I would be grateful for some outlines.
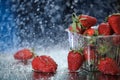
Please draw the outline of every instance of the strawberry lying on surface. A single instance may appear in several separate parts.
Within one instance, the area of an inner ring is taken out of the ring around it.
[[[113,30],[112,29],[108,23],[101,23],[98,27],[98,31],[100,35],[109,35],[113,34]]]
[[[40,72],[52,72],[52,73],[56,72],[57,66],[56,62],[49,56],[43,55],[42,56],[38,56],[34,57],[34,59],[32,61],[32,68],[35,70],[33,71]]]
[[[28,49],[26,48],[18,51],[14,54],[14,58],[18,60],[26,60],[30,59],[34,56],[33,53]]]
[[[79,51],[75,51],[73,50],[69,52],[68,55],[67,60],[68,58],[68,68],[70,72],[74,72],[78,70],[82,65],[84,60],[83,56]]]
[[[106,58],[100,60],[100,63],[98,65],[98,70],[105,74],[114,75],[116,75],[120,73],[120,69],[115,61],[111,58],[106,57]]]
[[[117,14],[113,14],[108,17],[108,22],[112,28],[113,30],[116,34],[120,34],[120,13],[115,13]]]

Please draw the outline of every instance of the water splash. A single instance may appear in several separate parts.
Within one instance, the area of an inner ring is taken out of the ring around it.
[[[71,15],[74,11],[78,14],[82,14],[81,13],[90,15],[98,18],[98,23],[102,22],[104,18],[105,17],[109,14],[115,12],[119,12],[118,10],[119,6],[117,6],[117,0],[103,0],[105,1],[97,0],[47,0],[0,0],[0,71],[2,70],[2,72],[0,72],[0,79],[2,78],[6,80],[7,79],[11,80],[18,79],[16,80],[26,79],[26,76],[29,80],[31,79],[32,80],[31,76],[32,72],[30,64],[29,66],[23,67],[24,66],[20,64],[18,65],[12,65],[12,64],[17,62],[13,59],[13,54],[19,49],[25,47],[31,48],[35,48],[35,52],[39,55],[46,54],[46,55],[50,55],[57,62],[59,66],[58,70],[62,70],[67,67],[67,59],[66,61],[67,54],[69,49],[67,32],[65,32],[65,29],[68,28],[68,27],[71,22]],[[59,75],[61,76],[56,75],[56,79],[59,80],[63,74]],[[55,79],[53,76],[51,79]],[[7,54],[2,54],[4,53],[9,53]],[[9,73],[7,74],[2,74],[4,73]],[[16,74],[11,74],[13,73],[18,73]],[[67,78],[65,75],[65,79]],[[26,74],[22,74],[25,73],[26,71]],[[20,69],[20,70],[17,69],[21,68]]]
[[[38,46],[47,47],[51,45],[56,45],[57,43],[61,43],[67,40],[67,34],[65,31],[65,30],[69,25],[71,22],[71,18],[70,18],[72,13],[75,12],[78,14],[82,13],[94,16],[98,18],[98,23],[102,22],[103,18],[109,14],[114,12],[118,12],[118,8],[119,8],[117,5],[116,0],[109,0],[105,1],[95,0],[91,1],[85,0],[87,1],[81,0],[75,0],[71,1],[63,0],[65,1],[59,0],[41,0],[43,1],[35,0],[29,0],[31,1],[25,0],[13,0],[9,1],[5,0],[0,0],[0,8],[1,6],[0,15],[1,13],[0,20],[0,51],[5,51],[10,48],[11,49],[16,48],[29,46],[33,47]]]

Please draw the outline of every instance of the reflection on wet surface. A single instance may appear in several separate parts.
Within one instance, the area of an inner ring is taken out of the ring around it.
[[[2,73],[0,73],[1,77],[0,75],[0,80],[120,80],[120,76],[114,76],[106,75],[99,73],[88,73],[84,74],[84,72],[80,73],[82,72],[76,72],[72,73],[64,72],[50,73],[41,73],[30,71],[32,72],[25,72],[24,70],[24,73],[20,73],[23,71],[17,71],[17,72],[14,70],[10,70],[12,71],[6,69],[6,71],[2,71]],[[10,73],[9,75],[8,70]]]
[[[30,60],[27,62],[22,61],[18,61],[13,58],[13,54],[0,54],[0,80],[120,80],[120,76],[115,76],[105,75],[98,72],[88,72],[84,70],[80,70],[79,72],[68,72],[67,65],[66,56],[67,58],[67,51],[64,51],[60,50],[62,51],[58,50],[61,52],[58,52],[59,56],[57,56],[56,52],[54,53],[51,51],[49,55],[54,58],[54,59],[58,64],[58,68],[56,72],[57,73],[42,73],[34,72],[31,66],[31,60]],[[64,57],[63,55],[64,53]]]
[[[93,72],[89,72],[83,71],[82,70],[78,72],[68,72],[67,69],[64,69],[60,71],[58,71],[55,73],[47,73],[35,72],[31,69],[29,68],[30,66],[28,65],[18,66],[18,63],[16,66],[16,69],[0,69],[0,80],[120,80],[120,76],[115,76],[105,75],[98,72],[94,72],[93,74]],[[23,67],[25,68],[22,68]]]

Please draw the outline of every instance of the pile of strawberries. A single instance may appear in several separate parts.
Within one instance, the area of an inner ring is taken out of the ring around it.
[[[104,35],[104,36],[107,35],[111,35],[115,34],[116,35],[120,35],[120,13],[114,13],[116,14],[109,15],[106,19],[106,21],[102,22],[104,23],[99,24],[98,29],[96,30],[92,28],[97,22],[97,19],[94,17],[86,15],[80,14],[82,15],[76,16],[76,14],[73,14],[72,17],[72,21],[73,21],[69,28],[69,31],[78,33],[79,34],[86,35],[87,36]]]
[[[94,17],[82,14],[83,15],[76,16],[76,14],[73,14],[72,17],[72,21],[73,21],[71,25],[70,25],[68,29],[70,30],[68,31],[75,33],[85,36],[91,36],[91,39],[94,35],[94,37],[101,36],[113,36],[112,38],[114,45],[119,46],[120,44],[120,35],[119,37],[120,33],[120,13],[114,13],[116,14],[109,15],[106,19],[106,21],[100,24],[99,24],[97,29],[92,27],[97,23],[97,19]],[[116,62],[113,58],[107,56],[103,57],[99,56],[96,56],[97,53],[96,48],[94,45],[95,44],[90,43],[92,44],[90,44],[82,49],[78,50],[71,50],[68,55],[68,69],[73,72],[76,71],[81,68],[84,62],[89,60],[93,61],[97,58],[99,58],[99,60],[96,66],[97,66],[98,70],[105,74],[116,75],[120,73],[120,68]],[[100,48],[104,50],[104,51],[107,50],[107,47],[100,46],[102,47]],[[101,50],[100,50],[101,52],[103,51]]]

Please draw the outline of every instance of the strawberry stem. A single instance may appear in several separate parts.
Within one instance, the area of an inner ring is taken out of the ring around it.
[[[105,17],[105,22],[104,20],[105,23],[108,22],[108,18],[110,17]]]
[[[35,51],[33,47],[31,50],[31,51],[33,55],[33,57],[39,56],[35,53],[34,54]]]
[[[93,37],[94,36],[98,36],[99,34],[98,30],[95,30]]]

